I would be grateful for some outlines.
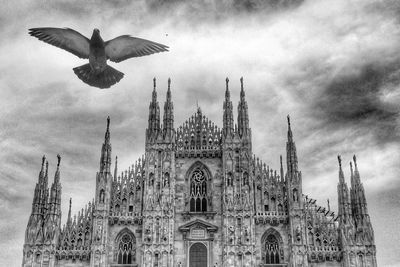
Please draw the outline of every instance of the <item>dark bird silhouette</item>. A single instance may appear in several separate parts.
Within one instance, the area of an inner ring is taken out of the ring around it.
[[[108,65],[107,60],[115,62],[120,62],[129,58],[149,55],[161,52],[168,51],[168,46],[147,40],[127,35],[120,36],[105,42],[102,40],[99,29],[94,29],[90,40],[75,30],[67,28],[46,28],[35,28],[29,29],[29,34],[47,43],[63,49],[83,59],[89,59],[89,63],[73,69],[78,78],[91,86],[102,88],[108,88],[118,82],[123,78],[124,74]]]

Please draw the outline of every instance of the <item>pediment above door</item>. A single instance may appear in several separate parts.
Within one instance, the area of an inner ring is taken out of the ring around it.
[[[212,224],[202,220],[198,219],[195,220],[187,223],[179,227],[178,230],[183,233],[183,238],[186,240],[213,240],[214,238],[214,233],[218,231],[218,227]]]

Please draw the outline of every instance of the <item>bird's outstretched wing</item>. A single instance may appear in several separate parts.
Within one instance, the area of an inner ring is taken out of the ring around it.
[[[81,58],[88,58],[90,51],[90,40],[78,32],[72,29],[66,28],[50,28],[46,27],[44,28],[35,28],[29,29],[29,34],[47,43],[63,49],[70,52],[75,55]]]
[[[149,55],[156,53],[167,51],[169,47],[162,44],[139,38],[128,36],[130,35],[123,35],[110,40],[105,43],[105,51],[107,56],[111,61],[116,62],[120,62],[126,59],[133,57],[137,57]]]

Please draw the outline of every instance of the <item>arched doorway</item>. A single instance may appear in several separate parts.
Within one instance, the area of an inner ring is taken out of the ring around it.
[[[208,256],[207,253],[207,248],[204,244],[200,243],[195,243],[190,247],[189,256],[189,267],[207,267]]]

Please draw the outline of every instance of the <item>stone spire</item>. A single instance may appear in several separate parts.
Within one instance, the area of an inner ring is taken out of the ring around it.
[[[346,224],[351,223],[351,213],[349,195],[349,190],[344,177],[342,166],[341,156],[339,155],[338,154],[339,172],[339,182],[337,187],[338,195],[338,209],[339,222],[342,224]]]
[[[116,155],[115,159],[114,174],[114,181],[117,181],[118,171],[118,158]]]
[[[232,102],[230,98],[229,84],[229,80],[230,79],[226,78],[226,83],[225,100],[223,104],[223,132],[225,137],[234,135],[233,134],[234,130],[233,107]]]
[[[170,86],[171,84],[171,80],[169,77],[168,82],[168,86],[166,98],[166,101],[164,105],[164,113],[163,122],[164,132],[164,136],[167,137],[171,138],[172,137],[172,133],[174,129],[174,123],[173,104],[171,94],[171,90]]]
[[[70,198],[69,203],[69,209],[68,213],[67,222],[66,224],[67,228],[70,228],[72,224],[71,208],[72,206],[72,198]]]
[[[45,156],[43,156],[42,159],[41,169],[39,173],[37,182],[34,191],[34,195],[32,203],[32,211],[28,223],[26,230],[25,237],[25,244],[32,244],[30,245],[38,244],[42,244],[44,240],[43,227],[44,220],[47,212],[48,202],[48,192],[47,183],[48,163]]]
[[[57,184],[60,182],[60,167],[61,157],[58,153],[57,158],[57,166],[55,175],[54,180],[54,182],[52,183]]]
[[[42,162],[41,169],[39,173],[38,181],[36,184],[35,188],[33,201],[32,206],[32,214],[39,214],[44,215],[45,210],[47,202],[48,192],[47,184],[48,174],[48,163],[45,156],[42,157]]]
[[[61,157],[58,153],[57,158],[58,159],[57,168],[54,176],[54,180],[51,186],[50,201],[49,200],[50,209],[49,213],[52,214],[61,216],[61,194],[60,173],[60,167]]]
[[[363,185],[361,182],[359,171],[358,169],[356,156],[354,154],[353,158],[354,166],[354,172],[352,176],[351,191],[351,200],[353,215],[356,219],[356,217],[368,216],[367,204]]]
[[[247,103],[245,99],[245,93],[243,83],[243,77],[240,78],[241,87],[240,96],[240,100],[238,106],[238,123],[237,121],[238,127],[238,132],[240,137],[247,136],[249,133],[249,125],[248,108]]]
[[[159,105],[157,100],[156,83],[156,78],[153,79],[153,84],[152,101],[150,102],[149,109],[149,115],[147,132],[147,136],[148,138],[154,135],[157,135],[160,129],[160,110]]]
[[[280,155],[280,179],[283,183],[284,179],[284,175],[283,164],[282,155]]]
[[[295,143],[293,139],[293,134],[291,128],[290,118],[288,114],[287,118],[288,122],[288,132],[287,136],[288,136],[286,152],[287,152],[287,172],[288,178],[293,179],[293,178],[296,174],[298,171],[298,162],[296,148]]]
[[[112,151],[110,139],[110,133],[109,128],[110,122],[110,118],[108,115],[107,120],[107,126],[105,134],[105,138],[104,142],[102,146],[101,156],[100,163],[100,173],[110,173],[111,159],[111,151]]]

